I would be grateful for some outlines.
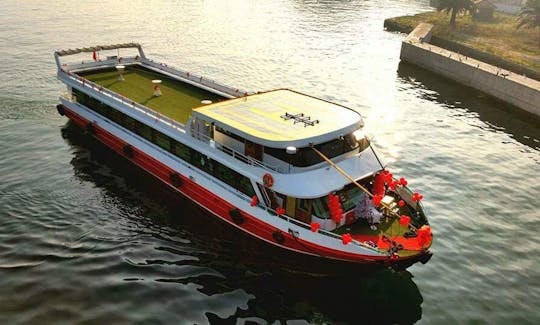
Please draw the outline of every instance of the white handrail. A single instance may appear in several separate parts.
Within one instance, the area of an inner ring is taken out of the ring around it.
[[[230,155],[235,158],[247,164],[256,166],[267,170],[274,171],[280,171],[276,166],[265,163],[253,157],[245,155],[230,147],[220,142],[216,141],[207,135],[200,132],[196,132],[192,130],[192,137],[208,144],[213,140],[215,144],[215,148]]]
[[[154,61],[150,59],[145,58],[141,60],[142,65],[147,65],[160,70],[167,72],[180,78],[188,80],[200,85],[205,86],[218,91],[225,94],[235,97],[245,96],[251,94],[248,92],[243,90],[237,89],[232,88],[219,83],[214,80],[206,78],[202,76],[178,69],[170,67],[167,64]]]
[[[165,123],[174,128],[183,130],[185,129],[185,125],[179,122],[157,112],[145,106],[135,102],[125,97],[84,78],[73,73],[62,70],[58,74],[62,73],[69,78],[86,88],[89,88],[97,92],[101,93],[110,97],[120,102],[125,105],[139,110],[150,117],[158,121]]]

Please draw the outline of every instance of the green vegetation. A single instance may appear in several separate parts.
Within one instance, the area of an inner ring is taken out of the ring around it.
[[[535,71],[540,72],[540,50],[535,29],[523,29],[517,30],[517,16],[495,12],[492,21],[474,21],[470,15],[457,16],[457,24],[454,29],[448,24],[447,15],[439,12],[427,12],[411,16],[406,16],[388,19],[388,22],[399,26],[402,31],[410,32],[421,22],[434,24],[433,36],[445,40],[451,41],[500,58],[507,61]]]
[[[540,0],[528,0],[523,8],[519,14],[519,21],[518,28],[525,27],[529,27],[533,28],[540,27]]]
[[[162,75],[135,67],[128,66],[123,74],[125,81],[118,81],[119,73],[115,70],[110,70],[87,74],[82,74],[85,78],[126,97],[130,100],[146,106],[162,114],[182,123],[186,123],[191,113],[191,109],[201,106],[201,100],[208,99],[215,102],[223,99],[222,97],[196,87],[170,79]],[[163,80],[160,86],[162,96],[157,97],[153,96],[153,87],[152,80],[157,79]]]
[[[456,18],[457,14],[469,12],[471,11],[474,5],[471,0],[439,0],[439,3],[437,7],[438,12],[444,11],[446,14],[451,13],[450,25],[455,27],[456,23]]]

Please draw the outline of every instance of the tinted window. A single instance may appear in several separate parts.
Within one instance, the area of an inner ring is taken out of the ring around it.
[[[156,131],[155,134],[155,143],[162,148],[168,151],[170,151],[171,147],[171,139],[167,136],[161,133]]]
[[[276,158],[289,163],[295,166],[301,167],[305,167],[314,165],[324,161],[316,152],[309,147],[298,149],[297,154],[287,154],[284,149],[269,148],[267,147],[263,150],[268,154]],[[326,156],[329,158],[333,158],[356,149],[359,147],[352,134],[321,144],[315,146],[315,148],[322,152]]]
[[[171,140],[172,144],[171,145],[171,152],[176,156],[186,161],[191,161],[191,153],[190,148],[180,143],[175,140]]]
[[[140,136],[154,143],[178,157],[190,163],[203,171],[216,177],[225,183],[249,196],[255,195],[251,182],[248,178],[229,168],[211,159],[199,152],[165,135],[143,123],[126,115],[121,112],[114,109],[105,104],[100,102],[73,88],[73,94],[77,97],[77,101],[82,104],[108,118],[129,130],[133,131]]]

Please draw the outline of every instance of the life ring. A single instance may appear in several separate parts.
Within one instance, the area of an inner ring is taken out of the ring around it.
[[[56,107],[59,114],[59,115],[64,116],[65,114],[65,110],[63,105],[62,104],[58,104]]]
[[[171,183],[174,187],[179,187],[183,184],[183,180],[181,178],[178,173],[172,172],[171,172],[169,176]]]
[[[273,232],[272,236],[275,241],[279,244],[283,244],[285,242],[285,238],[280,230],[277,230]]]
[[[267,173],[263,175],[263,183],[265,187],[272,187],[274,184],[274,180],[272,175],[268,173]]]
[[[233,222],[239,225],[243,223],[244,222],[244,218],[240,212],[240,210],[238,209],[233,209],[229,211],[229,214]]]
[[[123,152],[125,156],[129,158],[133,158],[133,157],[135,153],[133,147],[129,144],[125,144],[123,147]]]
[[[89,134],[93,134],[91,135],[95,134],[94,122],[90,122],[86,124],[85,129],[86,133]]]

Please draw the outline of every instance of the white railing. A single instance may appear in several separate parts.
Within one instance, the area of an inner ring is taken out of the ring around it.
[[[145,58],[141,60],[141,64],[149,66],[168,73],[175,76],[192,82],[195,84],[207,87],[211,89],[233,97],[237,97],[246,96],[250,94],[249,92],[236,88],[229,87],[219,83],[211,79],[205,78],[202,76],[168,66],[167,64],[154,61],[150,59]]]
[[[114,68],[116,65],[121,64],[129,65],[136,64],[140,63],[141,58],[134,57],[130,57],[120,58],[114,57],[116,58],[109,58],[104,60],[94,61],[84,60],[79,63],[63,63],[60,69],[67,71],[75,71],[79,72],[99,68]]]
[[[85,88],[86,88],[117,101],[127,107],[135,109],[153,119],[161,122],[175,129],[185,131],[185,125],[164,115],[134,101],[126,97],[112,91],[73,73],[60,70],[58,73],[59,77],[65,77]]]
[[[192,137],[201,141],[209,145],[214,147],[219,150],[249,165],[259,167],[267,170],[274,171],[279,171],[278,167],[263,162],[253,157],[245,155],[230,147],[222,143],[216,141],[207,135],[200,132],[196,132],[192,129],[191,134]]]

